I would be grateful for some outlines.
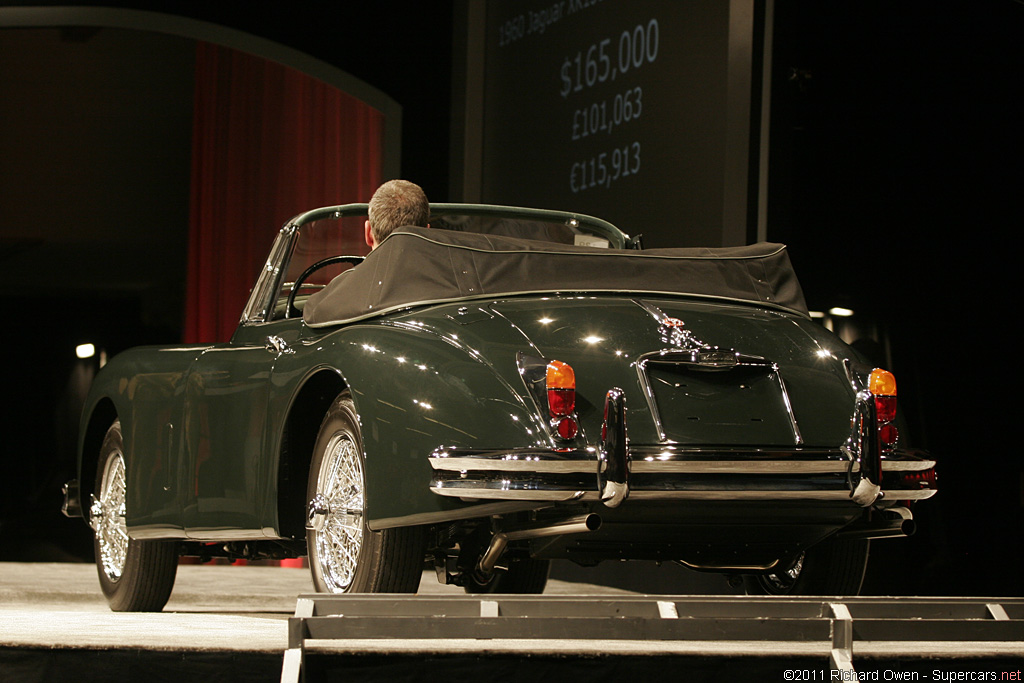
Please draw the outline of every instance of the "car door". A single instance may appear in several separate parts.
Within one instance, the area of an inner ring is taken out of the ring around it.
[[[214,540],[257,538],[265,534],[267,502],[263,500],[276,463],[267,451],[268,435],[273,426],[268,418],[271,378],[276,362],[296,337],[296,321],[285,321],[240,327],[230,343],[211,347],[194,362],[185,389],[182,465],[186,470],[184,518],[187,537]]]

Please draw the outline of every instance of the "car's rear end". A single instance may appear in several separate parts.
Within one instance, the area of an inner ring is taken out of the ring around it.
[[[599,515],[601,528],[534,542],[535,552],[546,557],[566,557],[585,563],[606,559],[674,560],[698,568],[740,572],[769,570],[832,534],[863,538],[901,535],[913,529],[906,503],[934,495],[933,461],[896,449],[894,384],[889,373],[863,365],[843,342],[801,315],[746,304],[702,301],[680,297],[553,297],[500,300],[489,307],[529,340],[516,359],[526,392],[549,426],[549,433],[533,445],[510,448],[448,447],[432,454],[433,492],[470,501],[538,501],[552,504],[534,516],[561,519],[570,513]]]

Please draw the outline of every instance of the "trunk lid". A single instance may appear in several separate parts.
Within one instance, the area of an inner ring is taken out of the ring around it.
[[[624,390],[627,396],[629,437],[633,444],[679,443],[683,445],[793,447],[838,447],[848,438],[854,395],[841,362],[852,354],[848,347],[821,327],[803,317],[754,306],[683,299],[592,296],[510,299],[493,303],[490,308],[520,331],[545,358],[562,360],[573,366],[577,377],[578,411],[592,442],[599,432],[605,392],[615,386]]]

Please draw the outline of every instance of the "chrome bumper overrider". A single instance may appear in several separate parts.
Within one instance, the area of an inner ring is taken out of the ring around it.
[[[67,482],[62,486],[63,500],[61,508],[62,513],[67,517],[74,518],[82,518],[79,480],[73,479]]]
[[[805,501],[835,501],[850,500],[863,505],[855,496],[870,473],[872,480],[878,478],[878,472],[862,472],[860,462],[848,448],[825,449],[803,448],[704,448],[679,445],[631,445],[625,438],[624,399],[612,389],[606,402],[604,438],[597,446],[574,450],[536,449],[481,450],[464,448],[439,448],[429,458],[434,474],[429,488],[438,495],[474,500],[506,500],[537,501],[602,500],[610,507],[616,507],[627,497],[640,500]],[[881,460],[882,473],[927,471],[935,466],[935,461],[907,454]],[[868,505],[879,497],[896,502],[929,498],[937,492],[932,487],[882,490],[882,496],[871,496]]]

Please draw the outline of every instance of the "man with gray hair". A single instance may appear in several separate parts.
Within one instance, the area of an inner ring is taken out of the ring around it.
[[[416,184],[405,180],[395,179],[384,183],[375,191],[368,205],[368,218],[365,222],[364,233],[366,244],[374,251],[393,231],[404,226],[424,227],[429,229],[429,203],[423,190]],[[312,312],[323,299],[332,296],[332,292],[342,289],[347,278],[356,268],[352,268],[342,272],[331,280],[324,288],[310,296],[302,309],[304,318],[307,312]]]
[[[384,183],[376,190],[369,203],[368,219],[365,223],[365,239],[367,245],[374,249],[397,228],[404,226],[428,227],[429,203],[423,190],[416,184],[406,180],[396,179]]]

